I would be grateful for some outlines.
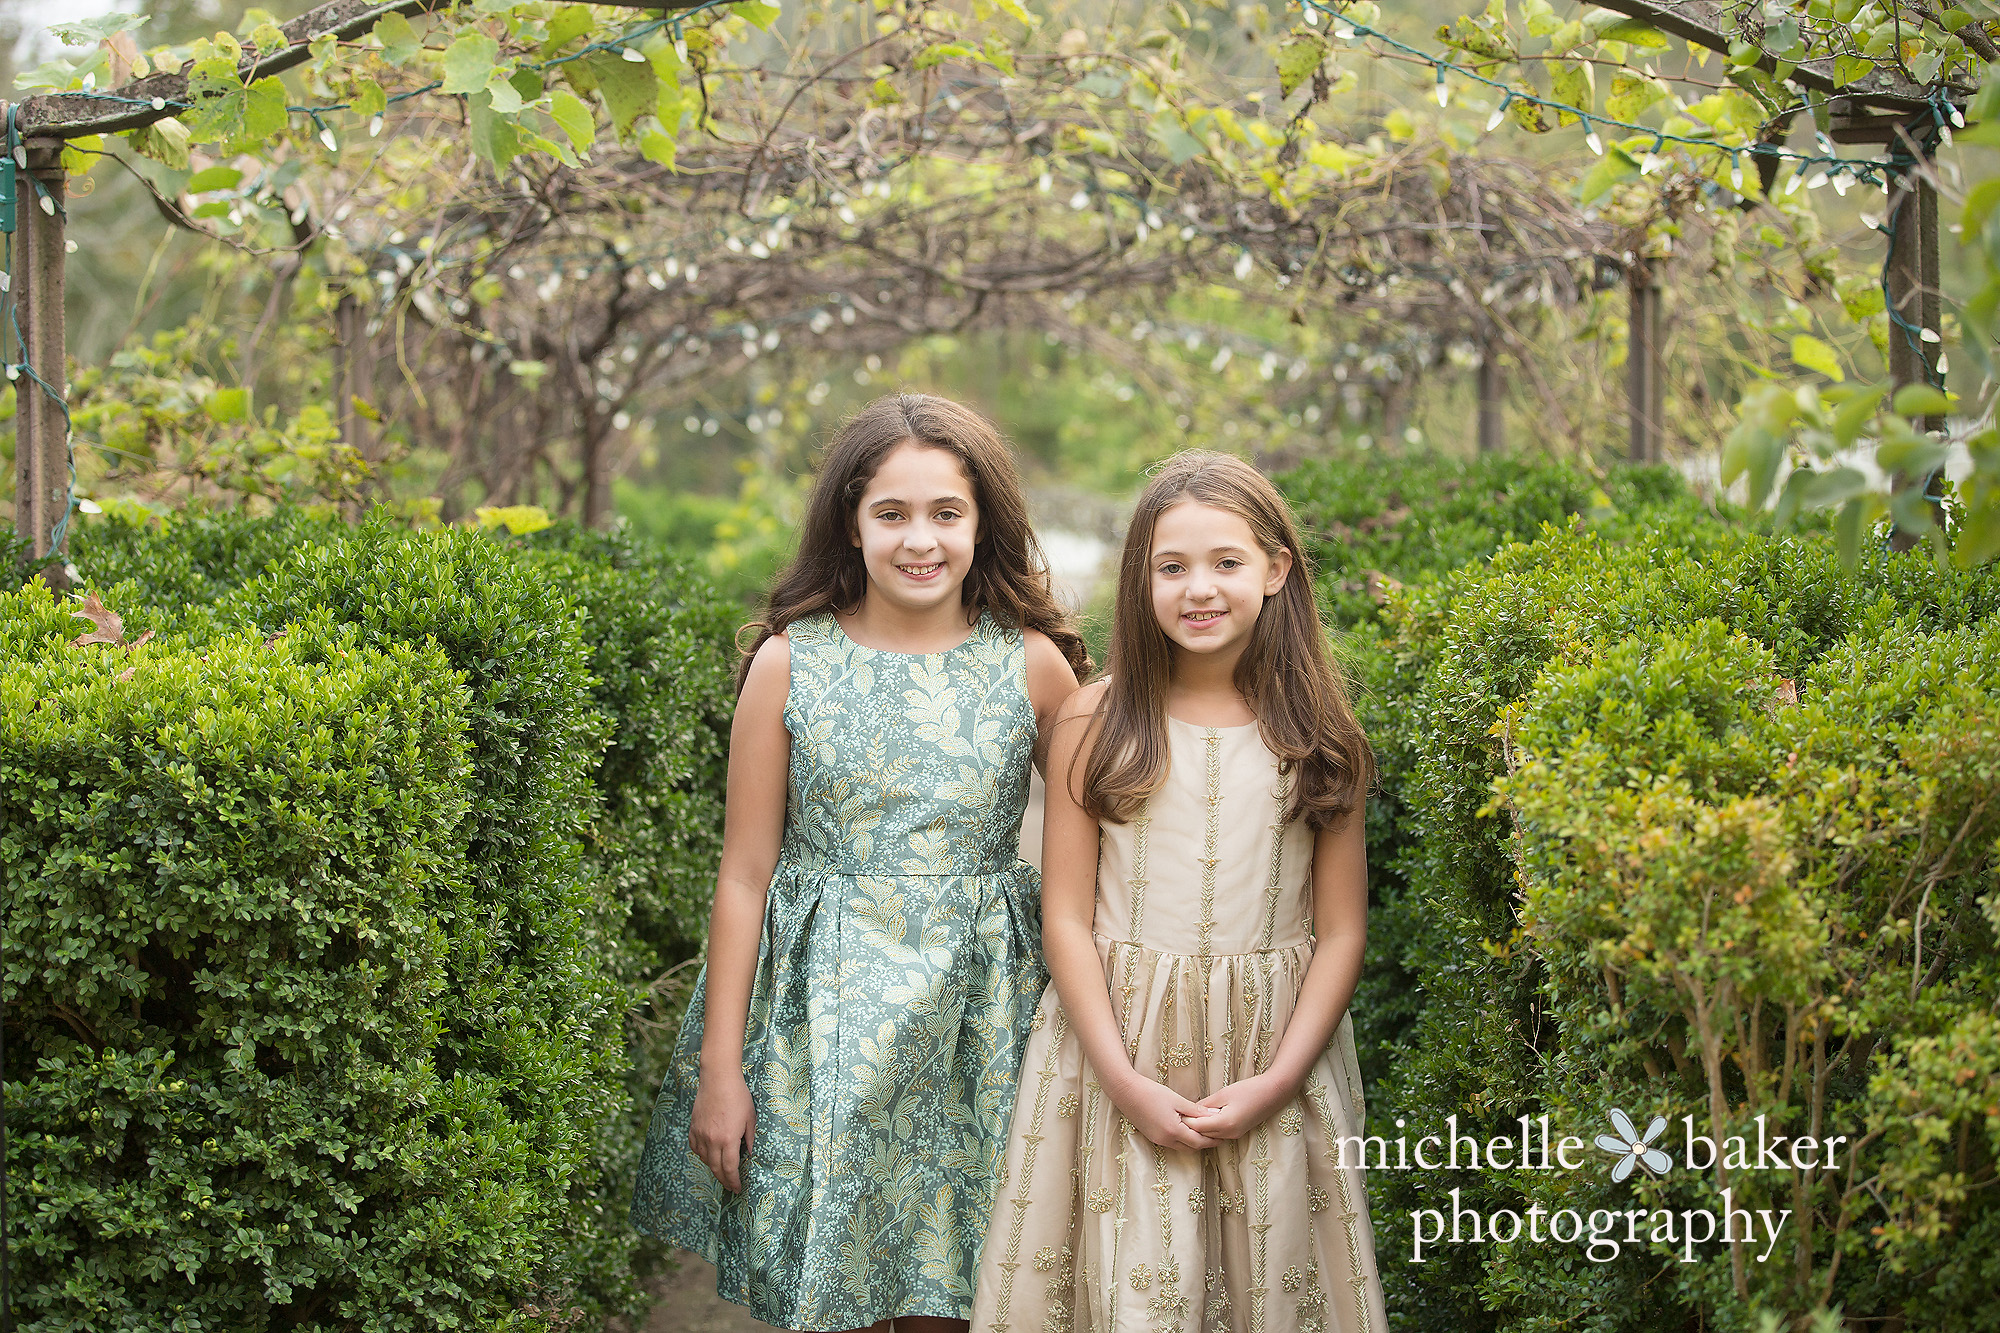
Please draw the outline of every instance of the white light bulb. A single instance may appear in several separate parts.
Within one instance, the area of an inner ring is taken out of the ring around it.
[[[620,49],[621,59],[631,63],[645,63],[645,56],[637,50],[628,46]]]
[[[1601,156],[1604,150],[1602,142],[1596,131],[1592,130],[1586,136],[1586,144],[1594,154]]]
[[[1446,83],[1440,81],[1435,84],[1435,93],[1438,104],[1441,108],[1446,107],[1449,101],[1449,89]]]
[[[1504,109],[1496,108],[1491,114],[1486,123],[1485,130],[1490,132],[1498,128],[1504,119]]]

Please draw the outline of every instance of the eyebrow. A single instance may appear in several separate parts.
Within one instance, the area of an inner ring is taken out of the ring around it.
[[[1210,549],[1210,556],[1233,555],[1249,555],[1249,549],[1235,545],[1226,545]],[[1185,552],[1169,549],[1160,549],[1153,552],[1150,558],[1155,560],[1165,558],[1186,558]]]
[[[896,497],[884,497],[870,503],[868,508],[872,510],[889,505],[905,508],[916,507],[910,502]],[[931,502],[933,506],[949,505],[968,506],[971,502],[961,497],[952,495],[937,498]]]

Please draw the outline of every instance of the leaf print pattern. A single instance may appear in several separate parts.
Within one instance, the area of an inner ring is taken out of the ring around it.
[[[744,1065],[756,1108],[755,1147],[740,1196],[724,1193],[687,1147],[705,1005],[705,981],[698,982],[653,1119],[635,1193],[634,1225],[715,1262],[720,1293],[774,1326],[815,1330],[852,1329],[902,1315],[967,1318],[1013,1105],[1016,1069],[1046,980],[1039,955],[1038,877],[1016,855],[1035,734],[1021,637],[984,617],[964,645],[943,654],[894,655],[852,644],[828,615],[791,625],[792,675],[784,719],[792,740],[786,822],[753,984]]]

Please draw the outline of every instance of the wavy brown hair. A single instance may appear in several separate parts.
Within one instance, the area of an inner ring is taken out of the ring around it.
[[[1094,738],[1083,777],[1079,803],[1095,818],[1123,824],[1137,815],[1145,800],[1161,786],[1168,773],[1167,699],[1174,657],[1172,643],[1155,618],[1151,594],[1151,549],[1158,520],[1173,505],[1187,499],[1238,515],[1268,557],[1289,550],[1294,564],[1281,590],[1265,601],[1234,675],[1234,684],[1257,717],[1261,735],[1291,781],[1287,820],[1303,818],[1314,828],[1336,827],[1351,811],[1374,776],[1373,753],[1354,715],[1341,676],[1330,659],[1313,592],[1313,572],[1288,505],[1265,476],[1236,456],[1196,450],[1180,453],[1163,464],[1138,502],[1129,525],[1121,559],[1105,695],[1090,725]]]
[[[1081,678],[1092,670],[1087,648],[1053,594],[1046,560],[1031,526],[1011,450],[995,426],[975,410],[937,396],[909,393],[880,397],[843,423],[825,451],[801,527],[798,551],[772,585],[762,617],[746,626],[736,683],[739,691],[757,649],[798,619],[825,610],[848,612],[859,606],[867,589],[867,574],[857,546],[859,501],[884,460],[900,445],[911,443],[952,453],[972,486],[979,527],[974,557],[961,591],[963,605],[972,611],[985,610],[1012,628],[1039,630],[1053,641]]]

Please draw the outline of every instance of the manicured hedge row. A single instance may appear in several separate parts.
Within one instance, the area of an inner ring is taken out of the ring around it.
[[[1369,968],[1357,1003],[1375,1133],[1441,1133],[1447,1116],[1481,1143],[1541,1114],[1586,1141],[1609,1129],[1608,1109],[1667,1117],[1675,1168],[1662,1180],[1609,1181],[1610,1158],[1593,1147],[1577,1172],[1383,1172],[1370,1177],[1393,1319],[1399,1328],[1759,1328],[1763,1312],[1800,1316],[1818,1307],[1935,1330],[2000,1327],[2000,1214],[1991,1188],[2000,1147],[1996,838],[2000,833],[1999,576],[1942,570],[1925,554],[1876,554],[1848,573],[1820,534],[1774,536],[1710,519],[1696,523],[1670,484],[1617,513],[1566,519],[1453,572],[1384,570],[1409,586],[1353,614],[1365,718],[1383,751],[1386,813],[1370,820],[1376,889]],[[1471,1212],[1649,1209],[1640,1240],[1609,1256],[1562,1244],[1438,1245],[1412,1263],[1413,1211],[1449,1207],[1452,1188]],[[1684,1160],[1684,1115],[1709,1137],[1812,1134],[1861,1146],[1837,1173],[1691,1170]],[[1699,1246],[1693,1263],[1647,1237],[1654,1208],[1718,1210],[1724,1184],[1738,1207],[1794,1210],[1789,1230],[1761,1265],[1755,1247]],[[1340,480],[1360,495],[1398,487],[1421,526],[1437,469]],[[1501,502],[1484,531],[1457,529],[1466,549],[1519,529]],[[1306,508],[1334,468],[1288,480]],[[1361,539],[1342,558],[1372,562],[1385,553]]]
[[[43,1190],[18,1219],[24,1328],[499,1328],[540,1321],[535,1310],[633,1311],[635,1243],[622,1222],[652,1071],[623,1023],[651,979],[692,951],[719,828],[730,609],[668,562],[619,540],[557,530],[529,542],[469,532],[194,514],[160,527],[87,527],[75,557],[135,638],[148,627],[161,635],[139,649],[65,643],[86,625],[32,586],[10,596],[0,654],[9,744],[3,789],[9,950],[10,1174]],[[89,699],[90,749],[48,720],[48,699],[67,688]],[[181,848],[192,839],[202,850],[198,901],[227,902],[227,913],[192,916]]]

